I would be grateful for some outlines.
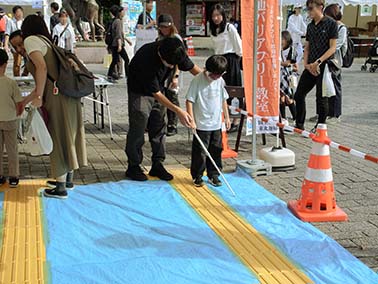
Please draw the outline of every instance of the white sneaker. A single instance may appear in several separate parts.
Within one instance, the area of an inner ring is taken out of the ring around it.
[[[341,118],[339,117],[328,117],[327,120],[327,124],[336,124],[341,122]]]

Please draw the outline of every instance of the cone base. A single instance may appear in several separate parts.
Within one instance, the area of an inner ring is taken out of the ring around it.
[[[316,213],[306,212],[302,212],[298,210],[298,200],[288,201],[288,207],[294,215],[303,221],[308,222],[330,222],[347,221],[348,217],[346,213],[341,209],[337,206],[336,205],[336,210],[333,212]]]
[[[231,158],[236,158],[238,155],[238,153],[230,149],[226,149],[228,150],[223,150],[221,155],[222,159]]]

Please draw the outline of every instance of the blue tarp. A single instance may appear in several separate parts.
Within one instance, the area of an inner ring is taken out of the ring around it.
[[[78,283],[82,284],[89,283],[166,284],[205,283],[218,284],[259,283],[252,274],[168,183],[156,181],[142,183],[127,181],[124,182],[78,186],[70,194],[69,199],[64,201],[51,199],[44,199],[44,210],[48,240],[46,245],[52,283]]]
[[[234,197],[228,192],[226,187],[218,188],[215,190],[220,196],[246,219],[262,234],[273,242],[284,254],[288,256],[317,284],[378,284],[378,275],[370,269],[341,246],[335,241],[310,224],[301,221],[292,215],[292,213],[287,209],[287,205],[272,194],[259,185],[243,172],[240,171],[233,174],[225,175],[238,196]]]

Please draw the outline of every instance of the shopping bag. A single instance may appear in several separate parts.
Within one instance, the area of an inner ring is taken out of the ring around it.
[[[26,142],[25,149],[31,156],[35,156],[48,155],[52,152],[53,148],[53,143],[50,134],[42,117],[38,110],[34,109],[31,121],[26,133]]]
[[[336,95],[336,93],[333,80],[332,79],[332,74],[329,69],[327,64],[326,63],[323,76],[322,89],[322,96],[325,97],[331,97]]]
[[[112,55],[110,54],[105,54],[103,60],[103,67],[105,68],[109,68],[110,65],[112,60]]]

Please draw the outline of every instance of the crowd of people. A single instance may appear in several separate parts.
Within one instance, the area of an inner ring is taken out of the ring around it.
[[[185,46],[170,15],[161,14],[155,22],[150,13],[152,9],[147,2],[147,22],[143,23],[144,16],[140,17],[136,28],[157,28],[159,32],[156,41],[144,45],[135,54],[130,63],[125,48],[126,42],[130,43],[124,35],[122,20],[124,14],[122,6],[113,6],[110,10],[113,18],[109,26],[112,37],[108,47],[114,58],[108,72],[109,79],[119,79],[121,71],[119,67],[120,57],[123,61],[127,83],[129,127],[125,150],[128,161],[127,178],[138,181],[147,181],[147,176],[141,167],[146,131],[152,148],[152,165],[149,174],[162,180],[172,180],[173,176],[163,165],[166,156],[165,143],[166,136],[177,134],[177,121],[196,132],[212,156],[217,166],[221,169],[222,135],[221,136],[222,115],[227,129],[231,131],[238,128],[238,119],[231,121],[228,112],[229,98],[224,86],[242,86],[242,41],[240,35],[240,25],[228,24],[225,9],[219,4],[214,5],[210,12],[210,30],[215,54],[207,59],[203,69],[193,63],[187,54]],[[31,103],[36,107],[42,108],[48,113],[47,126],[53,142],[53,150],[50,155],[51,173],[54,180],[48,182],[44,193],[45,197],[68,198],[67,189],[73,189],[74,171],[87,164],[84,126],[80,99],[60,94],[54,81],[58,74],[57,60],[52,49],[53,43],[72,52],[74,48],[74,32],[67,19],[67,13],[52,2],[51,7],[52,14],[49,26],[39,15],[29,15],[24,20],[22,7],[17,6],[13,8],[14,18],[7,25],[4,50],[0,49],[0,87],[2,91],[0,98],[0,185],[6,182],[2,161],[4,143],[8,152],[9,170],[9,185],[13,187],[18,185],[17,115],[21,114],[26,104]],[[282,31],[281,68],[281,117],[287,119],[285,109],[287,105],[297,128],[303,129],[306,117],[305,97],[316,85],[317,124],[341,118],[341,68],[346,46],[347,28],[341,23],[342,15],[338,5],[331,5],[325,8],[324,0],[308,0],[306,4],[311,21],[307,27],[301,15],[301,7],[297,6],[294,14],[289,19],[288,31]],[[220,186],[219,174],[206,156],[198,140],[193,137],[191,173],[195,187],[204,186],[203,176],[206,169],[209,182],[215,186]],[[26,63],[26,70],[34,76],[35,88],[27,97],[22,98],[16,83],[5,75],[10,47],[17,67],[23,57]],[[186,109],[179,107],[178,92],[180,72],[189,72],[194,76],[186,96]],[[329,98],[322,93],[322,80],[326,65],[331,72],[337,96]],[[306,37],[302,56],[302,37]],[[298,82],[299,73],[302,65],[304,69]],[[168,110],[168,124],[166,117]]]

